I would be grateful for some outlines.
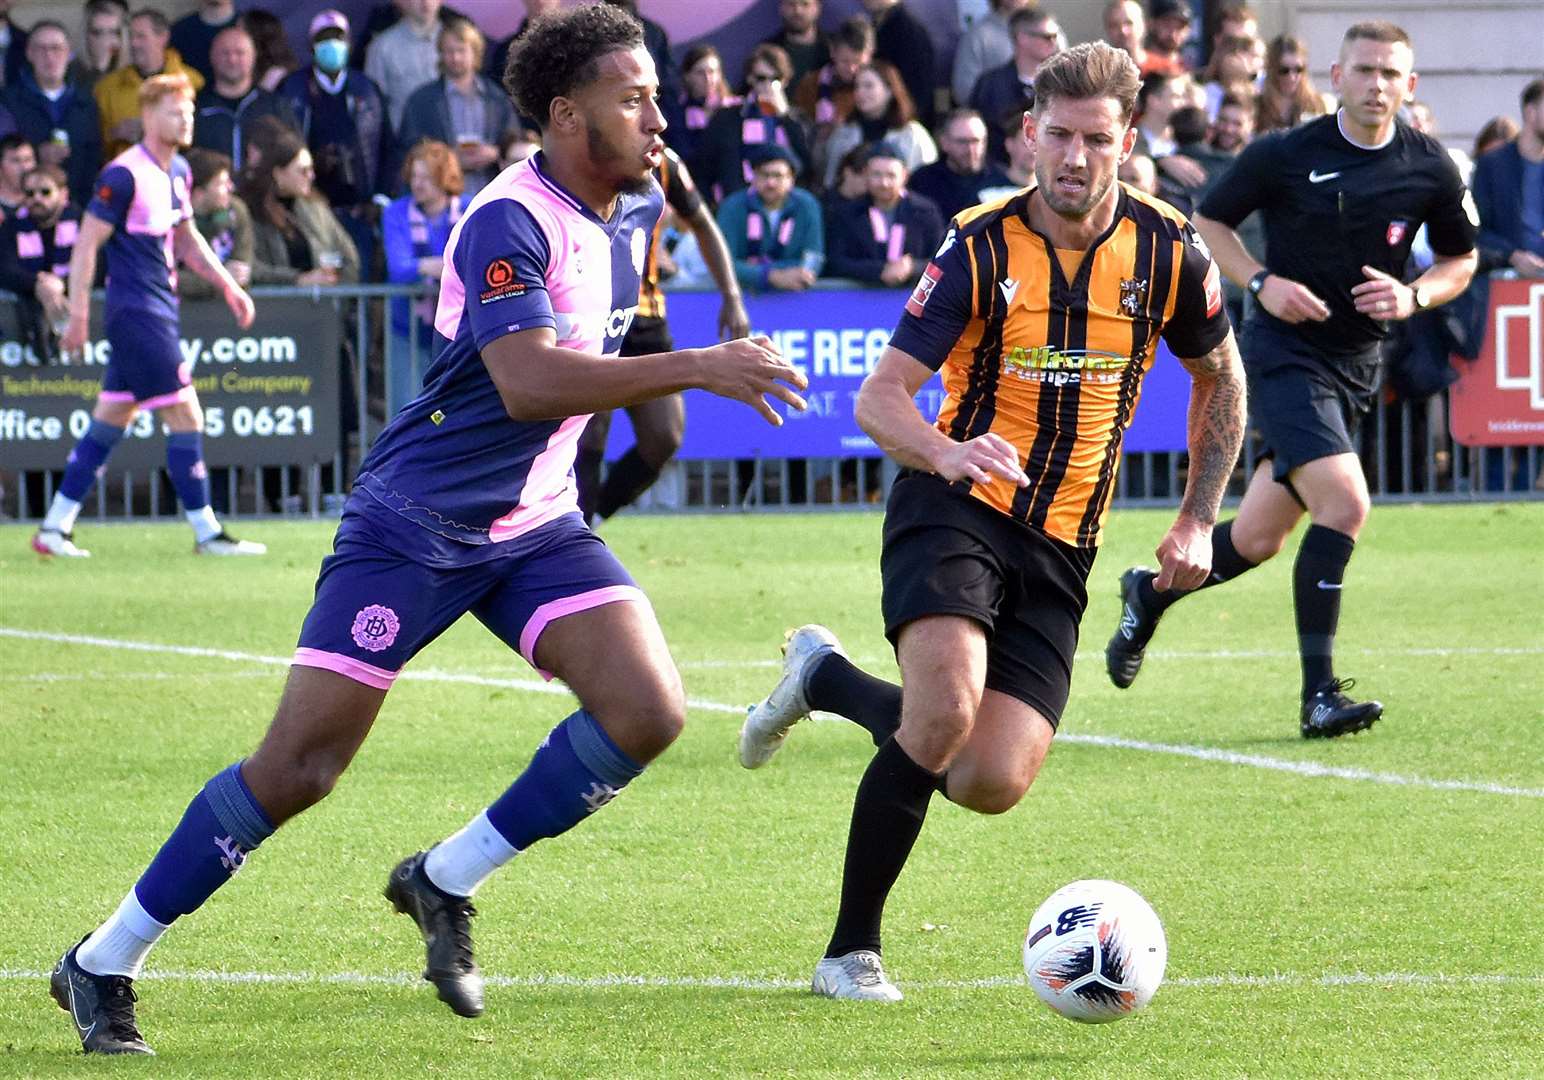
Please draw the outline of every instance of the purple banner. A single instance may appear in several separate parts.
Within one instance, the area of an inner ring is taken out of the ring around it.
[[[755,332],[770,336],[785,355],[809,376],[809,411],[798,414],[775,402],[786,421],[780,429],[768,424],[748,406],[700,391],[687,392],[687,421],[681,459],[844,457],[876,457],[881,452],[856,424],[852,412],[858,388],[887,345],[908,293],[888,290],[817,290],[800,294],[762,294],[746,298]],[[1145,380],[1139,405],[1124,444],[1127,452],[1184,450],[1190,378],[1163,345],[1157,359]],[[668,318],[678,349],[715,343],[719,295],[710,293],[673,293],[668,300]],[[633,437],[624,412],[615,415],[608,443],[608,457],[615,458],[632,445]],[[937,414],[945,392],[936,377],[918,395],[919,408],[930,419]]]

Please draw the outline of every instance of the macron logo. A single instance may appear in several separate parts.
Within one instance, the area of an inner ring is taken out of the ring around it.
[[[1329,173],[1320,173],[1316,170],[1311,170],[1308,176],[1309,183],[1316,184],[1322,183],[1340,176],[1341,172],[1337,170]]]
[[[1005,303],[1011,305],[1019,288],[1019,284],[1016,280],[1009,278],[998,283],[1005,300]]]

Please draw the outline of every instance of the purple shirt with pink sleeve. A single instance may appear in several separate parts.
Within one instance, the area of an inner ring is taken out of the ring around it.
[[[414,527],[391,530],[407,556],[431,563],[479,561],[496,556],[504,544],[578,509],[572,470],[578,440],[589,415],[530,422],[511,419],[481,358],[481,350],[504,335],[542,327],[554,328],[559,347],[615,356],[636,310],[644,258],[664,201],[656,184],[646,194],[620,196],[609,221],[603,221],[546,174],[540,152],[506,171],[478,193],[450,234],[435,321],[436,332],[446,340],[425,376],[425,390],[389,423],[362,463],[355,491],[396,513],[385,519]]]
[[[190,202],[191,172],[184,157],[174,154],[169,167],[164,167],[139,142],[113,159],[100,173],[87,212],[115,227],[105,247],[107,266],[105,318],[111,323],[124,313],[175,320],[178,311],[173,235],[174,227],[193,216]]]

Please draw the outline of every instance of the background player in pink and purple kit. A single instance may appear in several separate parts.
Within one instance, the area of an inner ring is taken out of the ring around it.
[[[387,898],[416,921],[427,945],[426,977],[457,1014],[474,1017],[483,1009],[483,981],[471,954],[470,897],[494,870],[539,839],[560,835],[605,804],[678,736],[686,717],[681,682],[647,598],[578,512],[572,467],[577,440],[590,414],[696,387],[748,403],[774,424],[782,422],[767,395],[800,409],[805,378],[760,337],[700,349],[632,357],[617,355],[638,299],[646,246],[663,201],[651,174],[663,150],[657,76],[636,18],[602,3],[535,19],[511,52],[506,82],[523,114],[542,118],[543,151],[504,172],[476,195],[450,236],[435,323],[443,342],[418,397],[393,418],[365,459],[316,589],[276,718],[256,752],[210,779],[114,915],[61,958],[52,977],[52,994],[72,1015],[87,1052],[149,1053],[134,1022],[132,982],[149,950],[173,920],[198,908],[278,825],[325,797],[360,746],[403,664],[468,611],[542,673],[565,680],[580,706],[548,734],[511,787],[455,835],[400,862],[387,881]]]
[[[203,415],[191,379],[192,361],[181,358],[175,268],[179,260],[218,288],[242,328],[249,326],[255,314],[251,298],[231,277],[192,223],[189,165],[177,150],[192,141],[194,87],[183,75],[159,75],[146,80],[139,91],[144,138],[112,160],[101,172],[79,229],[70,265],[70,319],[60,347],[71,352],[85,344],[98,251],[105,248],[108,267],[104,327],[111,352],[91,424],[70,454],[61,485],[31,546],[40,554],[82,557],[90,554],[73,544],[72,527],[91,486],[138,409],[154,410],[169,430],[166,465],[187,519],[194,530],[196,553],[223,555],[263,555],[264,545],[236,539],[223,531],[210,506],[207,475],[202,452]]]

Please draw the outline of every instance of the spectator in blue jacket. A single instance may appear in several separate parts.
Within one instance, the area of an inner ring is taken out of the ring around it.
[[[6,87],[1,102],[11,114],[19,131],[36,147],[38,161],[63,169],[67,175],[71,199],[82,207],[89,201],[95,179],[101,165],[102,148],[98,108],[93,98],[70,81],[67,76],[72,54],[69,35],[61,23],[44,19],[33,26],[25,48],[32,68],[21,72]]]
[[[824,260],[823,221],[820,205],[812,195],[794,185],[799,163],[789,150],[776,144],[765,144],[751,150],[752,186],[729,195],[720,206],[716,218],[734,261],[736,277],[744,289],[802,291],[815,283]]]
[[[454,151],[443,141],[423,140],[410,149],[402,171],[408,192],[388,205],[383,215],[382,228],[388,281],[395,283],[438,283],[443,271],[443,254],[451,232],[462,211],[463,174]],[[386,381],[387,417],[394,415],[421,390],[423,373],[432,358],[434,295],[415,302],[400,298],[391,300],[391,320],[387,344]]]
[[[505,133],[518,125],[508,95],[493,82],[480,74],[486,43],[482,33],[469,20],[449,20],[440,28],[437,41],[440,76],[412,92],[405,106],[398,142],[404,152],[425,138],[452,146],[464,178],[466,199],[470,199],[497,174],[499,167],[498,143]]]
[[[937,206],[926,197],[907,192],[908,173],[902,150],[882,142],[871,153],[866,169],[868,194],[853,211],[827,223],[827,274],[895,288],[912,282],[942,242],[944,223]]]
[[[1516,139],[1478,158],[1472,180],[1472,191],[1479,217],[1480,229],[1477,244],[1484,269],[1512,269],[1529,278],[1544,278],[1544,78],[1537,78],[1528,83],[1521,95],[1522,124]]]

